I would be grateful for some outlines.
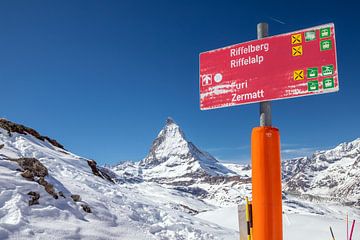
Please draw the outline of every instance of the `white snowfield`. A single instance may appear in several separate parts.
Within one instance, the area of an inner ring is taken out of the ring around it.
[[[161,137],[153,149],[154,154],[147,157],[140,163],[125,163],[106,170],[117,183],[112,182],[94,175],[85,158],[80,157],[29,135],[14,133],[10,136],[6,130],[0,128],[0,160],[0,239],[111,239],[138,240],[147,239],[170,240],[174,239],[185,240],[219,239],[239,240],[236,205],[251,193],[251,186],[248,182],[224,181],[211,182],[207,181],[194,181],[193,177],[210,172],[209,176],[236,176],[240,175],[240,179],[247,179],[252,176],[249,166],[219,163],[216,159],[187,142],[174,122],[168,122],[165,137]],[[345,239],[345,213],[350,212],[350,219],[359,219],[360,214],[357,208],[326,202],[315,203],[284,195],[284,239],[288,240],[307,239],[316,240],[331,239],[329,226],[333,227],[337,240]],[[45,191],[44,187],[33,181],[29,181],[22,177],[17,163],[8,160],[8,158],[32,157],[37,159],[48,168],[49,174],[45,179],[54,186],[57,192],[62,191],[65,197],[54,198]],[[39,205],[28,206],[30,190],[40,193]],[[174,159],[181,160],[187,166],[185,177],[182,172],[182,167]],[[87,204],[93,212],[88,214],[82,209],[81,204]],[[168,178],[167,184],[158,183],[152,179],[157,178]],[[74,202],[71,198],[71,194],[79,194],[82,201]],[[178,178],[190,184],[179,186],[174,183]],[[355,240],[359,235],[359,225],[355,229]]]
[[[288,212],[285,207],[285,212],[283,215],[283,240],[315,240],[332,239],[330,231],[330,226],[332,227],[334,234],[336,240],[346,240],[346,221],[344,218],[344,214],[346,214],[346,210],[352,213],[350,217],[352,219],[359,219],[359,211],[354,212],[353,208],[346,208],[344,209],[337,205],[329,208],[319,205],[315,207],[326,211],[327,213],[323,215],[311,214],[305,210],[299,211],[295,213]],[[211,211],[205,212],[198,215],[199,218],[216,223],[220,225],[234,230],[238,230],[237,207],[226,207]],[[357,221],[353,235],[354,240],[359,239],[360,233],[360,223]],[[349,228],[351,227],[351,223],[349,223]],[[314,207],[312,203],[310,207]]]
[[[236,231],[223,228],[215,224],[200,219],[188,213],[187,207],[199,211],[215,209],[212,205],[207,204],[187,193],[166,188],[154,183],[122,184],[114,184],[93,174],[85,159],[55,147],[48,143],[37,139],[30,135],[22,135],[13,132],[10,138],[6,130],[0,129],[0,143],[5,145],[0,151],[0,239],[126,239],[236,239],[238,234]],[[43,187],[36,183],[25,179],[20,174],[17,163],[6,161],[7,157],[13,158],[26,157],[34,157],[40,160],[49,170],[49,176],[45,179],[55,186],[56,191],[62,191],[67,198],[55,199],[46,192]],[[36,191],[40,193],[39,205],[28,206],[28,201],[30,197],[26,194],[31,191]],[[88,204],[93,212],[89,213],[84,212],[80,206],[82,202]],[[82,201],[76,203],[70,198],[70,194],[80,194]]]

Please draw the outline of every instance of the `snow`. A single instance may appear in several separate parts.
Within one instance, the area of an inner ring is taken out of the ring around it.
[[[116,239],[235,239],[238,234],[234,231],[229,231],[216,225],[200,220],[187,212],[188,208],[198,211],[204,211],[215,208],[191,195],[152,183],[126,184],[113,184],[105,180],[93,175],[85,159],[52,146],[29,135],[21,135],[14,132],[10,138],[5,130],[0,129],[0,143],[5,145],[0,151],[0,239],[7,239]],[[55,199],[46,192],[43,187],[20,176],[19,167],[16,163],[5,160],[10,158],[26,157],[37,157],[49,170],[49,175],[46,180],[55,185],[56,191],[63,191],[66,198]],[[35,191],[40,193],[39,205],[28,206],[28,191]],[[80,194],[82,200],[78,204],[71,200],[70,194]],[[84,212],[81,207],[82,202],[88,204],[93,212],[89,213]]]
[[[248,165],[222,164],[208,154],[196,148],[192,143],[188,142],[179,127],[172,121],[167,124],[166,130],[159,134],[160,139],[155,143],[154,151],[140,163],[127,162],[106,170],[117,180],[115,184],[94,175],[87,163],[87,159],[53,146],[49,142],[40,140],[32,136],[13,133],[10,137],[7,132],[0,128],[0,144],[5,145],[0,150],[0,239],[125,239],[153,240],[188,239],[192,240],[224,239],[228,240],[239,239],[237,211],[237,204],[243,202],[244,197],[251,195],[251,169]],[[337,239],[344,239],[344,221],[346,213],[350,213],[350,219],[359,219],[360,214],[359,209],[320,199],[313,202],[295,195],[284,194],[284,239],[294,240],[303,239],[330,239],[329,225],[333,227]],[[314,158],[316,167],[326,165],[326,173],[337,178],[343,187],[354,183],[358,173],[354,167],[359,147],[358,143],[354,142],[339,147],[332,151],[319,152]],[[62,191],[66,198],[55,199],[45,191],[44,187],[33,181],[29,181],[22,177],[17,164],[8,158],[35,157],[48,168],[49,174],[45,180],[53,185],[57,192]],[[40,193],[39,205],[28,206],[30,190]],[[337,170],[347,167],[346,174],[352,174],[351,183],[344,181],[337,174]],[[311,179],[323,179],[324,170],[315,171],[316,177],[313,172],[307,171]],[[313,194],[327,192],[321,186],[312,185]],[[79,194],[82,200],[76,203],[70,198],[71,194]],[[85,213],[80,204],[87,204],[93,213]],[[201,182],[198,174],[200,170],[208,174]],[[154,178],[168,178],[166,184],[154,181]],[[359,236],[360,227],[357,222],[355,229],[355,236]],[[205,196],[195,194],[200,190],[207,192]],[[328,160],[319,157],[325,154]],[[175,185],[181,180],[184,185]],[[306,160],[304,166],[311,167]]]
[[[336,240],[346,240],[346,224],[345,215],[336,213],[336,208],[334,211],[326,215],[326,216],[310,214],[306,212],[298,213],[283,213],[283,240],[302,240],[307,239],[316,240],[331,239],[331,235],[329,227],[332,227]],[[198,214],[197,217],[218,224],[223,227],[237,231],[239,229],[238,225],[237,206],[229,207],[217,209],[216,210]],[[360,224],[358,221],[354,229],[354,240],[360,233]],[[358,220],[359,215],[358,214],[356,220]],[[337,208],[341,208],[338,205]]]
[[[238,215],[237,206],[233,206],[231,207],[227,207],[221,208],[211,211],[204,212],[197,215],[196,216],[201,219],[218,224],[218,225],[235,231],[239,231]],[[221,219],[221,221],[218,220]]]

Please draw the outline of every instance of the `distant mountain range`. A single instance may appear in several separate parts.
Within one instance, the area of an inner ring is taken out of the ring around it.
[[[312,197],[322,198],[342,202],[347,204],[360,206],[360,138],[348,143],[342,143],[333,149],[315,152],[312,156],[294,159],[283,162],[282,167],[284,185],[283,186],[284,191],[294,194]]]
[[[221,163],[208,153],[199,149],[191,142],[187,140],[183,131],[170,117],[164,127],[153,142],[148,155],[141,161],[137,163],[125,163],[113,167],[113,171],[122,175],[126,174],[131,175],[136,168],[136,176],[143,180],[187,187],[202,187],[213,199],[220,189],[226,193],[230,190],[223,183],[231,185],[231,190],[238,189],[243,197],[234,199],[229,196],[227,200],[231,199],[231,203],[243,200],[244,195],[251,195],[251,165],[246,165]],[[360,205],[360,138],[350,142],[341,144],[334,149],[316,152],[311,156],[282,161],[283,191],[288,194],[295,195],[300,195],[304,198],[313,199],[323,199],[350,204]],[[214,188],[216,184],[220,184],[221,188]],[[204,185],[206,183],[211,183],[211,187]],[[223,194],[219,198],[224,199]]]

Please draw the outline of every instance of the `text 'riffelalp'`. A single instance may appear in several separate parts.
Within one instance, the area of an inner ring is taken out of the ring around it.
[[[244,46],[237,47],[233,48],[230,48],[230,57],[244,56],[245,55],[252,54],[251,56],[247,56],[234,59],[230,60],[230,68],[233,68],[240,67],[252,64],[261,64],[264,60],[264,56],[259,54],[255,55],[251,53],[257,53],[262,51],[267,52],[269,51],[269,43],[262,43],[264,44],[254,45],[250,44],[244,47]]]

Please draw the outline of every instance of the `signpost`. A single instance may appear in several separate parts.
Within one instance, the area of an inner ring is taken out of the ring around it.
[[[206,52],[200,54],[200,108],[204,110],[260,102],[260,127],[253,128],[251,140],[252,176],[252,205],[251,209],[252,215],[252,230],[248,240],[282,240],[282,199],[280,145],[280,134],[278,129],[271,126],[271,100],[275,100],[319,94],[335,92],[339,90],[336,54],[335,31],[333,23],[271,37],[267,37],[268,33],[268,25],[260,22],[257,29],[259,39]]]
[[[200,53],[200,108],[204,110],[266,101],[334,92],[339,90],[334,24],[327,24],[315,27],[238,44],[206,52]]]

